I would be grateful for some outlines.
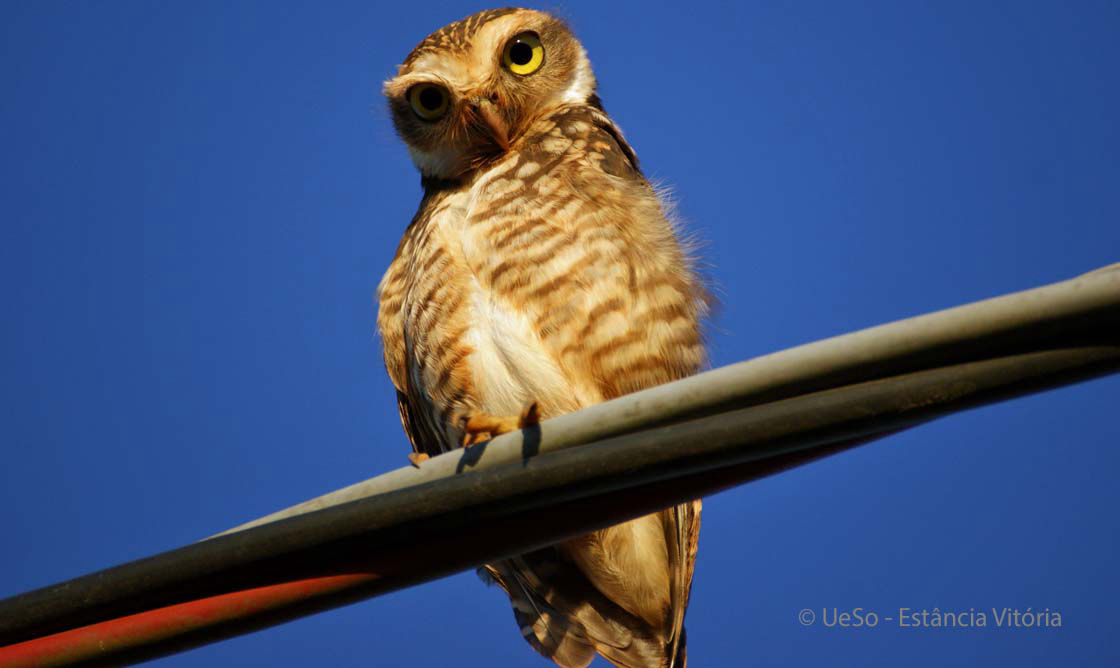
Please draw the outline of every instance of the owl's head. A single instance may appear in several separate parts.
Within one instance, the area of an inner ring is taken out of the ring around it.
[[[409,153],[424,176],[442,179],[456,179],[505,153],[536,120],[563,104],[590,103],[598,106],[594,78],[585,51],[562,21],[541,11],[508,8],[483,11],[444,27],[424,39],[408,56],[394,77],[383,85],[397,132],[408,145]]]

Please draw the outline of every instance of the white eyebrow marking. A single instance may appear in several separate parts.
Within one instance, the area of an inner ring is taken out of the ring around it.
[[[571,84],[561,97],[562,102],[577,103],[585,103],[594,91],[595,81],[585,50],[580,46],[577,58],[576,71]]]

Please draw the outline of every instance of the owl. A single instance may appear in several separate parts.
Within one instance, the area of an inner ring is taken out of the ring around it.
[[[633,149],[604,110],[586,52],[563,21],[545,12],[508,8],[480,12],[435,31],[415,47],[383,89],[393,121],[422,177],[423,197],[379,286],[378,326],[403,425],[412,445],[414,462],[555,416],[697,372],[706,359],[700,326],[708,307],[707,294],[657,192],[644,177]],[[598,653],[616,666],[683,668],[686,663],[684,619],[696,556],[701,504],[696,500],[482,568],[479,573],[507,592],[519,630],[534,649],[563,667],[586,667]]]

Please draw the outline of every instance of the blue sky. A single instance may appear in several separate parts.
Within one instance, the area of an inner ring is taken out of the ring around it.
[[[0,557],[0,597],[174,547],[403,464],[408,451],[374,333],[374,288],[420,198],[419,181],[383,110],[379,84],[423,35],[484,6],[452,3],[6,2],[0,10],[0,276],[5,316],[0,327],[0,520],[7,536]],[[1120,259],[1119,5],[1111,2],[900,2],[691,4],[569,2],[550,7],[568,18],[592,56],[607,109],[626,132],[650,177],[673,187],[683,219],[701,239],[723,306],[711,329],[712,363],[721,365],[864,327],[1067,278]],[[1115,641],[1120,441],[1115,377],[962,414],[708,500],[688,627],[692,665],[1115,665],[1120,657]],[[504,596],[467,573],[165,659],[158,666],[544,665],[521,640]],[[1059,629],[845,629],[801,626],[798,611],[836,607],[890,614],[900,608],[1060,610]]]

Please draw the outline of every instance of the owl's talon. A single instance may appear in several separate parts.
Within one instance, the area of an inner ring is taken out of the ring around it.
[[[519,419],[519,428],[524,428],[537,425],[540,421],[540,408],[538,402],[534,401],[526,406]]]
[[[408,460],[413,467],[419,468],[421,463],[429,459],[429,455],[425,453],[413,452],[408,455]]]
[[[540,410],[538,402],[534,401],[527,405],[520,416],[492,416],[484,414],[474,414],[461,418],[460,425],[464,432],[462,444],[465,447],[488,440],[501,434],[533,426],[540,422]]]

